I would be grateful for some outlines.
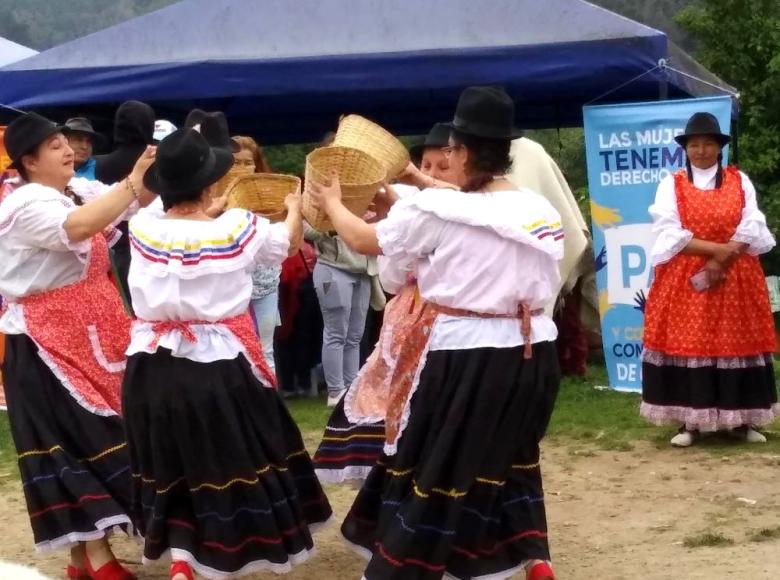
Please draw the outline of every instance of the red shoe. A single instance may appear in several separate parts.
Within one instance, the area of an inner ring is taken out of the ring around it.
[[[555,580],[554,574],[550,566],[545,562],[539,562],[530,569],[527,573],[526,580]]]
[[[87,580],[90,578],[86,570],[72,565],[73,564],[68,564],[66,571],[66,577],[70,580]]]
[[[135,576],[121,565],[116,559],[102,566],[98,570],[94,570],[91,565],[88,558],[85,556],[84,561],[88,578],[95,580],[136,580]]]
[[[193,571],[189,564],[183,561],[177,561],[172,563],[169,572],[169,579],[173,578],[178,574],[182,574],[189,580],[194,580],[194,576]]]

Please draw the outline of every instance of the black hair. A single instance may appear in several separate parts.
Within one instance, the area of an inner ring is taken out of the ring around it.
[[[32,156],[37,157],[40,148],[40,144],[32,150],[24,154],[19,157],[18,166],[16,170],[22,178],[25,183],[29,183],[29,174],[24,164],[24,157],[28,156]]]
[[[82,197],[77,193],[70,186],[66,186],[64,191],[64,195],[68,197],[73,201],[76,206],[80,206],[84,205],[84,201]]]
[[[203,196],[203,190],[199,190],[197,191],[179,192],[171,194],[161,194],[160,197],[161,198],[164,210],[167,211],[176,206],[183,203],[200,201]]]
[[[462,191],[469,192],[479,191],[492,181],[495,176],[507,173],[511,167],[510,149],[511,141],[507,139],[493,139],[474,136],[454,130],[452,134],[452,138],[456,145],[464,146],[469,152],[469,159],[467,168],[468,182],[462,187]]]

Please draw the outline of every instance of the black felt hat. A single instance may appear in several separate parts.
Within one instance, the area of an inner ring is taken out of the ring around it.
[[[203,189],[214,183],[227,173],[233,163],[233,156],[231,152],[223,148],[210,145],[204,136],[194,129],[183,128],[176,131],[161,141],[157,149],[155,160],[145,174],[144,183],[147,189],[164,197],[174,197],[178,194],[195,192]]]
[[[238,143],[231,139],[226,116],[221,112],[214,112],[212,113],[207,113],[200,124],[200,132],[206,139],[210,146],[224,148],[232,153],[240,150]]]
[[[521,137],[522,133],[515,125],[515,104],[503,88],[490,86],[466,88],[460,96],[453,121],[447,125],[458,132],[483,138],[502,140],[511,140]]]
[[[442,148],[448,146],[451,129],[449,125],[445,123],[436,123],[427,134],[423,142],[411,146],[409,150],[411,157],[416,158],[421,158],[426,148]]]
[[[689,138],[693,136],[711,136],[717,139],[722,149],[730,142],[731,137],[721,132],[721,129],[717,118],[710,113],[704,112],[698,112],[690,117],[686,125],[685,132],[674,138],[684,149]]]
[[[80,133],[90,135],[94,145],[101,145],[105,143],[105,138],[99,133],[95,131],[91,123],[87,118],[81,117],[75,117],[67,120],[62,130],[66,136],[73,133]]]
[[[7,126],[4,135],[4,144],[8,155],[11,160],[10,168],[20,169],[22,157],[32,152],[49,137],[57,133],[63,132],[63,127],[36,113],[30,112],[17,118]]]

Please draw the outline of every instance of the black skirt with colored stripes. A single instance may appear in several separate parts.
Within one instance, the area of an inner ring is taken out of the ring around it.
[[[36,344],[26,335],[8,335],[6,339],[6,351],[2,369],[10,425],[17,452],[21,478],[36,547],[42,550],[66,547],[77,542],[100,539],[117,525],[129,532],[131,496],[129,457],[121,419],[116,416],[99,416],[83,408],[71,395],[41,359]]]
[[[366,580],[438,580],[446,574],[457,579],[505,578],[521,570],[532,560],[550,560],[538,446],[546,430],[558,390],[560,377],[555,346],[549,342],[534,345],[532,360],[523,360],[523,347],[499,349],[492,348],[429,352],[418,386],[411,399],[409,421],[399,440],[397,454],[382,458],[369,475],[342,526],[342,533],[369,561],[365,574]]]
[[[344,412],[344,406],[346,397],[342,397],[334,409],[327,425],[321,442],[314,456],[314,463],[317,475],[322,482],[329,483],[339,483],[364,480],[381,456],[384,444],[384,422],[361,425],[350,423]]]
[[[332,511],[319,483],[299,431],[277,392],[258,383],[245,357],[204,364],[172,356],[169,350],[160,349],[154,354],[140,353],[129,357],[123,390],[123,407],[133,470],[133,513],[145,538],[144,561],[155,561],[168,551],[174,560],[187,561],[202,577],[213,578],[247,574],[263,570],[283,573],[307,559],[313,550],[312,527],[329,519]]]

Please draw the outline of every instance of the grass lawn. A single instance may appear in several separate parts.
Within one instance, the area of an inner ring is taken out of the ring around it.
[[[563,380],[547,438],[572,443],[592,444],[606,450],[631,451],[635,441],[647,441],[659,447],[666,447],[675,430],[673,426],[661,428],[649,424],[639,416],[640,394],[618,392],[610,390],[596,390],[594,386],[608,384],[606,367],[593,365],[585,379],[567,378]],[[768,437],[768,444],[760,446],[737,442],[732,438],[721,434],[705,436],[695,446],[723,455],[743,453],[748,451],[775,454],[780,454],[780,421],[761,429]],[[775,362],[776,375],[780,378],[780,364]]]
[[[583,379],[568,378],[563,381],[548,434],[549,439],[571,445],[574,449],[594,446],[601,449],[628,452],[633,451],[636,441],[647,441],[662,448],[666,446],[675,428],[657,428],[643,421],[638,415],[639,395],[594,389],[594,385],[607,385],[606,368],[601,365],[592,365],[587,377]],[[304,436],[307,446],[312,450],[318,443],[330,413],[324,403],[324,399],[303,399],[290,401],[290,409]],[[768,434],[768,444],[759,446],[736,442],[724,436],[712,436],[704,438],[696,446],[724,455],[754,452],[780,454],[780,421],[763,430]],[[15,453],[6,414],[0,412],[0,481],[9,477],[16,477]],[[780,378],[780,364],[775,362],[776,372]]]

